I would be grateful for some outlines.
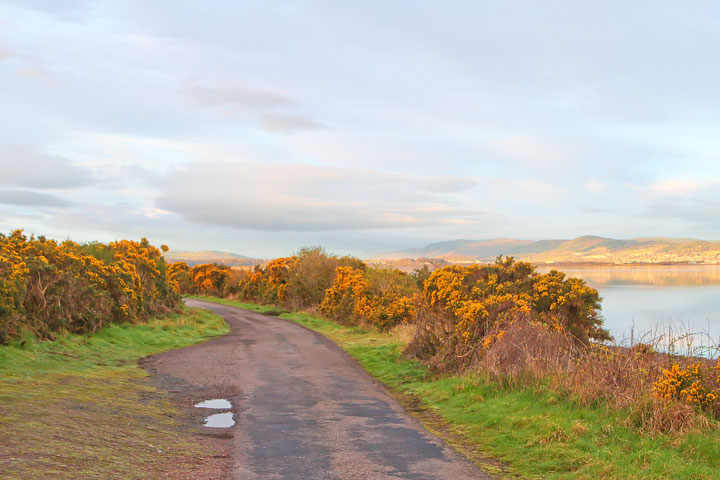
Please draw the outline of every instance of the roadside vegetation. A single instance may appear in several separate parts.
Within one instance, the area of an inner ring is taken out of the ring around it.
[[[432,427],[476,457],[480,451],[508,464],[509,471],[528,476],[562,478],[719,478],[720,364],[712,360],[661,353],[651,341],[620,349],[609,344],[610,336],[602,325],[599,294],[582,281],[555,271],[540,275],[531,264],[501,257],[491,264],[419,269],[411,273],[385,268],[371,268],[356,258],[330,255],[318,247],[303,248],[296,254],[245,271],[214,264],[189,266],[181,261],[167,265],[160,250],[145,240],[81,244],[26,236],[17,231],[0,236],[0,432],[0,471],[12,473],[12,478],[37,478],[38,471],[55,478],[103,478],[102,472],[119,472],[119,478],[145,478],[172,466],[183,469],[203,447],[181,431],[169,400],[145,382],[136,361],[143,356],[193,343],[228,331],[223,321],[209,314],[177,309],[180,295],[218,296],[247,308],[283,316],[326,334],[350,352],[373,374],[402,395],[401,399]]]
[[[307,312],[280,311],[277,307],[215,297],[195,295],[191,297],[279,316],[321,333],[352,355],[369,373],[388,386],[399,401],[431,431],[445,438],[490,474],[503,478],[508,477],[568,479],[720,479],[720,444],[717,430],[699,428],[685,431],[648,434],[630,420],[630,409],[617,409],[603,402],[583,403],[558,391],[545,381],[523,386],[503,382],[479,369],[457,374],[441,373],[404,353],[412,333],[411,328],[402,324],[387,331],[358,326],[346,326]]]
[[[577,477],[581,475],[623,478],[668,478],[668,471],[679,472],[674,478],[718,478],[720,403],[720,366],[715,361],[661,353],[650,342],[623,348],[611,346],[609,333],[602,327],[599,294],[580,279],[568,278],[558,270],[539,275],[532,264],[502,257],[490,265],[448,266],[431,271],[424,269],[408,274],[398,270],[369,268],[357,259],[329,255],[319,248],[305,248],[292,257],[276,259],[251,271],[231,270],[222,289],[202,288],[196,284],[180,292],[218,296],[264,306],[266,311],[287,311],[291,318],[322,327],[322,332],[358,332],[366,346],[347,347],[375,376],[401,391],[417,395],[421,402],[450,422],[470,445],[509,462],[523,474]],[[412,379],[396,379],[392,369],[413,372]],[[695,460],[680,460],[691,453]]]
[[[169,281],[163,252],[167,247],[155,248],[146,240],[80,244],[70,241],[58,242],[41,237],[27,237],[19,230],[0,237],[0,477],[18,479],[57,478],[136,479],[159,478],[187,478],[189,472],[202,473],[219,453],[218,446],[199,439],[187,430],[188,413],[178,409],[166,391],[154,387],[138,364],[140,357],[196,343],[227,332],[229,328],[220,317],[201,310],[184,309],[177,305],[180,286]]]
[[[42,341],[29,337],[10,341],[9,345],[0,347],[0,477],[27,480],[40,478],[93,479],[121,478],[126,479],[186,478],[193,472],[200,475],[215,455],[219,455],[217,448],[188,431],[186,414],[172,402],[166,391],[154,387],[138,364],[140,357],[193,344],[225,333],[230,329],[220,317],[200,309],[186,309],[179,313],[174,313],[139,324],[110,325],[97,330],[94,335],[61,333],[56,335],[55,341]]]
[[[107,244],[97,243],[79,244],[68,240],[60,243],[41,237],[27,237],[20,229],[8,235],[0,235],[0,346],[26,332],[41,340],[53,340],[61,333],[91,333],[108,324],[129,322],[138,323],[172,310],[179,298],[177,286],[168,282],[165,262],[161,250],[152,246],[145,238],[139,242],[123,240]]]

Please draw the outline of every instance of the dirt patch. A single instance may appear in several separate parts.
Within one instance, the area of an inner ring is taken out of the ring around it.
[[[0,470],[3,478],[18,480],[45,478],[62,479],[208,479],[228,478],[228,443],[226,439],[202,435],[201,417],[188,407],[182,396],[154,386],[154,379],[144,378],[138,368],[112,372],[105,375],[38,375],[30,380],[3,384],[0,405]]]
[[[196,408],[195,405],[206,400],[221,398],[234,399],[239,397],[240,393],[238,389],[232,386],[224,385],[199,385],[190,383],[182,378],[158,371],[158,356],[151,356],[140,360],[140,366],[151,375],[144,382],[157,389],[166,392],[176,409],[185,419],[183,429],[188,435],[192,435],[200,444],[205,444],[216,453],[209,455],[208,468],[216,476],[206,477],[211,479],[230,478],[231,465],[229,461],[233,435],[232,429],[216,429],[203,427],[203,421],[209,415],[217,412],[202,408]],[[231,401],[231,408],[222,411],[229,411],[237,416],[238,410],[235,403]],[[203,365],[197,365],[202,371]]]

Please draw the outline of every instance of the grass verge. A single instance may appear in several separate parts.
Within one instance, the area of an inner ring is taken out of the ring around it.
[[[599,405],[587,407],[578,404],[541,385],[533,388],[515,389],[502,386],[477,373],[458,376],[440,376],[432,374],[425,366],[402,356],[403,343],[397,336],[341,325],[303,313],[284,312],[278,315],[320,333],[335,342],[352,356],[372,375],[398,394],[412,398],[425,410],[442,419],[442,426],[430,421],[429,427],[475,457],[489,456],[503,463],[501,475],[554,479],[720,479],[720,432],[696,432],[650,436],[642,434],[626,422],[627,415]],[[191,297],[265,313],[279,314],[276,308],[210,297]],[[420,420],[429,420],[421,412]]]
[[[66,335],[53,342],[38,342],[29,338],[0,348],[0,477],[12,479],[52,478],[57,479],[108,479],[185,478],[188,472],[197,468],[211,452],[180,425],[178,412],[165,393],[143,381],[148,375],[136,362],[144,356],[189,345],[226,333],[230,329],[221,317],[201,309],[186,309],[182,312],[137,325],[114,325],[102,329],[94,335]]]

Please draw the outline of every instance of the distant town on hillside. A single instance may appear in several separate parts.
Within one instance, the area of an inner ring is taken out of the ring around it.
[[[503,238],[476,240],[463,239],[431,243],[424,247],[382,252],[367,256],[366,260],[374,264],[410,267],[414,265],[456,263],[483,263],[491,261],[500,255],[513,257],[540,265],[553,264],[720,264],[720,242],[691,239],[667,238],[640,238],[621,240],[596,236],[583,236],[573,239],[556,239],[535,241]],[[228,252],[209,251],[171,252],[165,255],[168,262],[183,261],[191,265],[206,263],[220,263],[230,266],[245,267],[263,263],[264,260]]]

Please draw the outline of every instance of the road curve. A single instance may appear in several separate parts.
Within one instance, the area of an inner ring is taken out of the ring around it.
[[[144,362],[144,367],[156,374],[177,380],[198,392],[226,392],[234,406],[236,425],[226,430],[231,434],[231,479],[381,479],[400,478],[421,480],[440,479],[485,479],[489,477],[425,429],[389,396],[382,385],[373,379],[350,357],[322,336],[288,321],[232,307],[195,300],[186,300],[189,306],[206,308],[222,316],[231,326],[230,334],[206,343],[153,356]]]

